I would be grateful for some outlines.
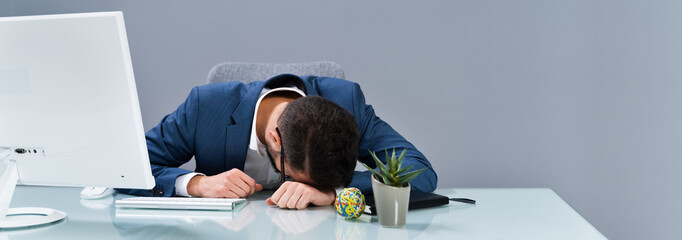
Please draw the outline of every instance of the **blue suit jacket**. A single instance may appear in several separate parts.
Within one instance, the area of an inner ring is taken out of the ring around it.
[[[193,88],[187,99],[172,113],[164,117],[160,123],[146,134],[147,144],[153,174],[157,185],[151,190],[119,189],[125,193],[140,195],[172,196],[175,192],[176,177],[191,172],[177,167],[187,162],[194,156],[196,161],[196,171],[210,176],[235,168],[243,170],[249,142],[255,106],[263,87],[275,88],[284,84],[295,84],[310,96],[321,96],[341,106],[354,116],[358,124],[360,136],[358,160],[376,168],[375,163],[369,154],[368,149],[376,152],[385,164],[385,151],[408,149],[402,164],[409,166],[414,166],[414,170],[428,168],[422,174],[411,182],[412,189],[431,192],[436,189],[437,177],[431,165],[423,154],[385,122],[375,115],[373,108],[365,103],[364,96],[358,84],[344,80],[331,78],[310,76],[304,77],[287,74],[277,76],[269,80],[245,84],[237,82],[216,83]],[[364,193],[371,193],[371,173],[367,171],[356,171],[349,186],[358,188]]]

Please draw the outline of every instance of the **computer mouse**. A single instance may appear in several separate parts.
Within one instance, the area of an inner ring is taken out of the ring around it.
[[[106,197],[112,195],[114,191],[113,188],[101,187],[86,187],[81,191],[80,196],[82,199],[98,199]]]

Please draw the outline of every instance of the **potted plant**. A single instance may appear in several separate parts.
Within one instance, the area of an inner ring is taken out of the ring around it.
[[[385,166],[373,151],[369,151],[377,166],[377,170],[372,169],[367,165],[362,163],[366,168],[372,172],[372,184],[374,197],[379,221],[382,226],[389,227],[400,227],[404,226],[409,203],[410,189],[409,181],[415,178],[426,169],[422,169],[410,172],[406,172],[414,166],[402,168],[402,161],[407,150],[405,148],[397,158],[394,148],[390,157],[387,149],[386,152],[386,162]]]

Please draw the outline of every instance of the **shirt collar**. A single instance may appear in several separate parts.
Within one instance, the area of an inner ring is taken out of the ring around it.
[[[303,97],[307,96],[301,89],[297,87],[292,85],[293,86],[288,86],[280,87],[272,89],[268,88],[263,88],[260,95],[255,107],[252,125],[251,135],[249,147],[250,150],[257,151],[260,156],[262,157],[266,156],[266,148],[265,144],[260,141],[257,136],[256,131],[256,127],[257,111],[262,100],[268,95],[272,93],[277,92],[286,91],[295,92],[299,94]]]

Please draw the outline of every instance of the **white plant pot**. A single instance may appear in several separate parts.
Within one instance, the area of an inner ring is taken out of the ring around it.
[[[406,217],[409,204],[410,188],[409,184],[405,187],[395,187],[384,184],[376,179],[372,175],[372,184],[377,214],[380,224],[385,227],[401,227],[405,225]]]

